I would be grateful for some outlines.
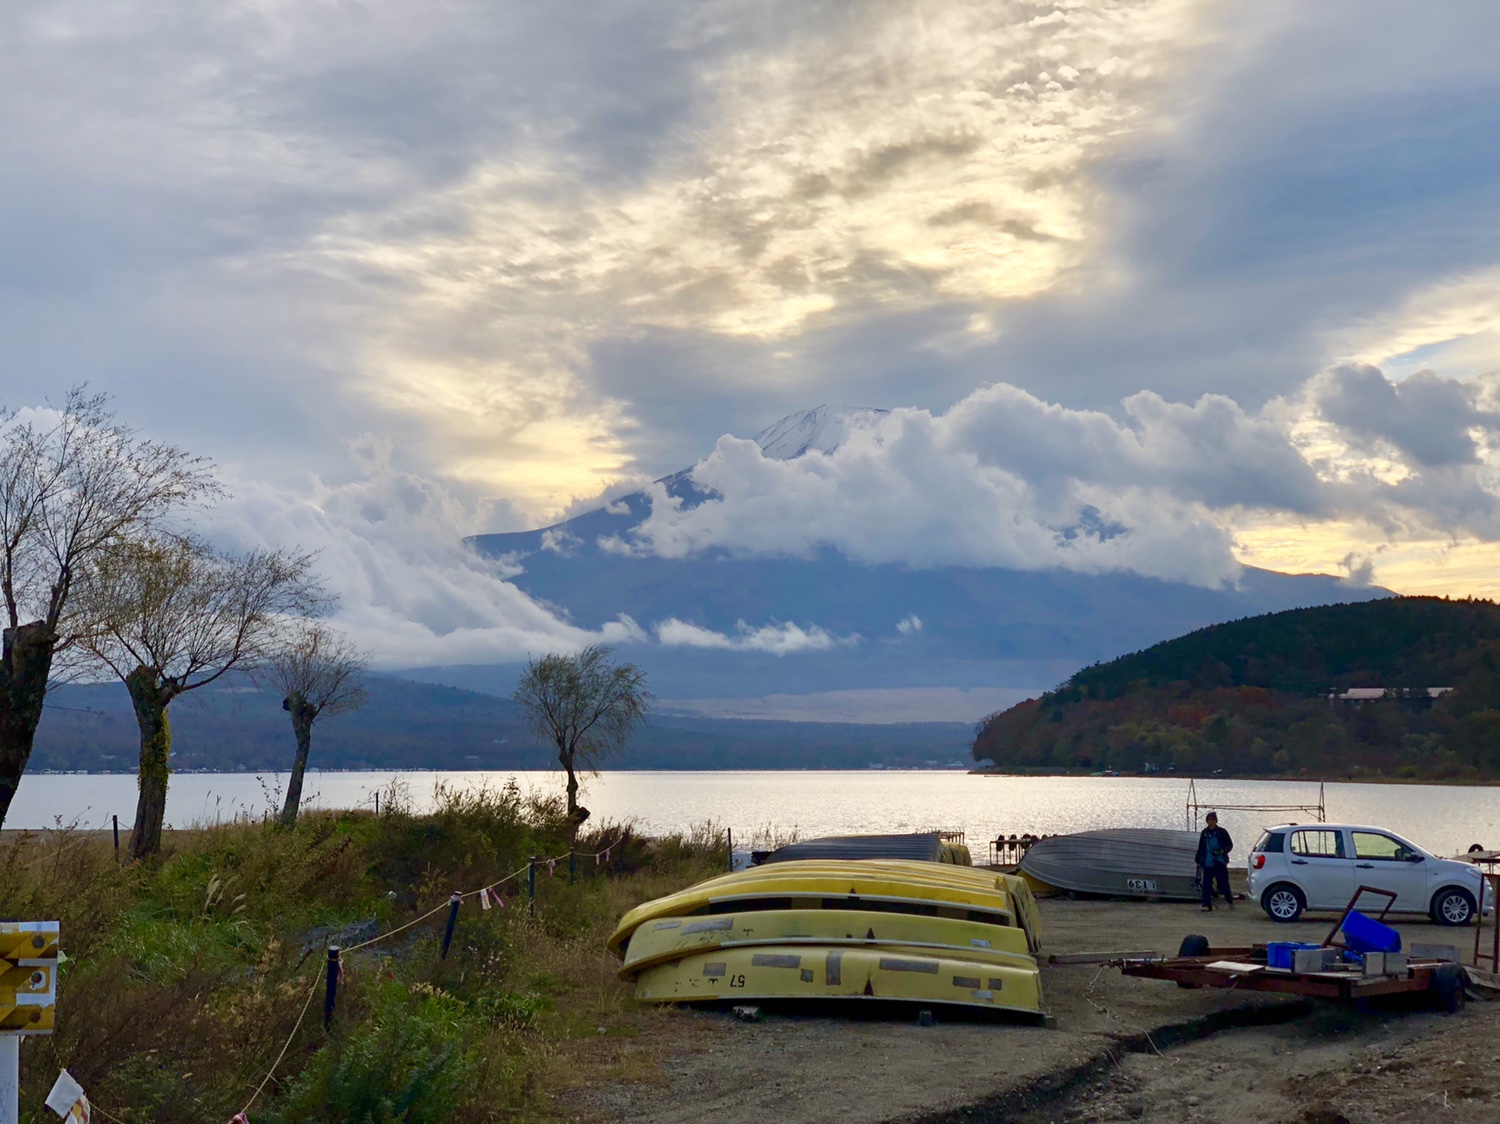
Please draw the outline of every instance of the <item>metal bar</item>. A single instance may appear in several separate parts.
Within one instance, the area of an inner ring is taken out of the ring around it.
[[[1388,898],[1386,906],[1376,920],[1382,921],[1388,913],[1392,904],[1398,895],[1394,892],[1364,885],[1360,885],[1356,890],[1326,939],[1321,943],[1325,946],[1332,946],[1334,937],[1338,934],[1361,895],[1365,893],[1371,893]]]
[[[19,1124],[19,1049],[21,1035],[14,1033],[0,1033],[0,1124]]]
[[[1141,950],[1141,951],[1051,954],[1046,960],[1052,965],[1075,965],[1109,963],[1119,961],[1148,960],[1157,959],[1160,955],[1154,950]]]
[[[1123,975],[1174,981],[1211,987],[1230,988],[1334,998],[1346,997],[1344,981],[1311,979],[1305,976],[1258,973],[1245,974],[1211,971],[1201,967],[1191,968],[1158,963],[1126,964],[1122,969]]]

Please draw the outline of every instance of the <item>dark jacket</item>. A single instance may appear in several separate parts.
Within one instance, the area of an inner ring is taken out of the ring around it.
[[[1229,853],[1233,850],[1232,839],[1226,829],[1216,826],[1204,827],[1200,835],[1195,861],[1198,866],[1205,867],[1212,865],[1227,865]]]

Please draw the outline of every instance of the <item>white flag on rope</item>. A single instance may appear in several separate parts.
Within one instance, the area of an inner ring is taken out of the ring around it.
[[[90,1120],[90,1106],[82,1088],[65,1068],[60,1074],[44,1103],[66,1121],[89,1124]]]

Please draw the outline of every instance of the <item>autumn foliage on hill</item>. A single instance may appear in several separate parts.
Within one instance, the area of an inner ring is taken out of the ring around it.
[[[1500,777],[1500,606],[1488,601],[1393,597],[1385,600],[1290,611],[1213,626],[1120,659],[1084,669],[1053,691],[991,716],[980,724],[972,755],[1001,769],[1211,772],[1272,776],[1382,776],[1435,779]],[[1329,699],[1353,687],[1387,688],[1387,697],[1358,703]],[[1435,700],[1426,692],[1429,687],[1455,688]]]

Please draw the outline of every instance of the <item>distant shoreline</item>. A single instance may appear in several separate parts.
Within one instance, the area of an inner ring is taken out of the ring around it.
[[[983,777],[1062,777],[1073,778],[1175,780],[1186,781],[1266,781],[1313,784],[1324,783],[1472,787],[1500,787],[1500,778],[1399,778],[1380,775],[1338,776],[1271,775],[1232,773],[1200,774],[1178,773],[1120,773],[1105,775],[1093,770],[1031,770],[971,769],[969,775]]]

